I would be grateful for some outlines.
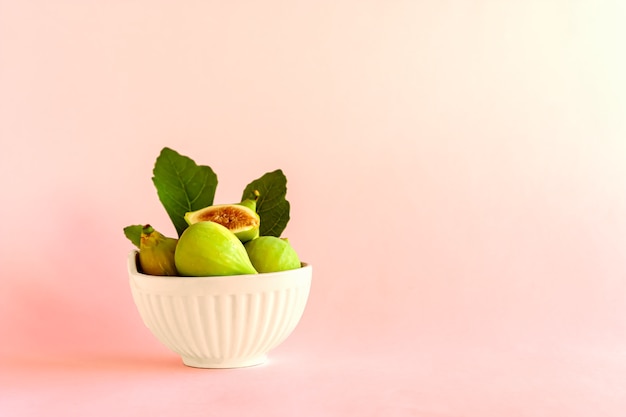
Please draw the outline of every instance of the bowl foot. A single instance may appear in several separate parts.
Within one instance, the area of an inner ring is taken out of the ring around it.
[[[221,360],[217,359],[213,359],[189,357],[182,356],[183,363],[187,366],[197,368],[234,368],[249,367],[259,365],[265,363],[267,359],[266,354],[254,357],[248,358],[224,359]]]

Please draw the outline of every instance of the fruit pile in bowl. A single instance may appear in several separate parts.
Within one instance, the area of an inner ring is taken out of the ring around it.
[[[239,203],[227,204],[213,204],[217,177],[210,167],[197,165],[194,161],[169,148],[164,148],[155,162],[152,179],[160,199],[176,229],[178,237],[165,236],[148,223],[124,227],[125,236],[137,247],[128,256],[128,269],[133,300],[145,325],[161,343],[180,355],[185,365],[203,368],[230,368],[256,365],[265,362],[268,352],[284,341],[295,328],[304,312],[311,284],[312,266],[301,261],[290,241],[281,235],[289,220],[289,203],[286,199],[286,178],[280,170],[268,173],[248,184]]]

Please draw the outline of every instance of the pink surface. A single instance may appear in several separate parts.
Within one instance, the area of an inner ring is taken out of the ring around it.
[[[479,417],[500,416],[624,416],[626,405],[626,65],[623,52],[625,6],[610,1],[498,2],[333,1],[299,2],[36,1],[0,1],[0,188],[2,192],[0,235],[0,416],[274,415]],[[124,260],[131,246],[121,233],[124,225],[148,222],[167,233],[174,233],[149,181],[155,157],[167,145],[213,167],[219,178],[217,202],[236,202],[248,181],[279,167],[287,174],[293,217],[285,234],[314,269],[313,288],[302,323],[264,366],[234,370],[201,370],[184,367],[176,356],[160,345],[142,324],[130,296]]]

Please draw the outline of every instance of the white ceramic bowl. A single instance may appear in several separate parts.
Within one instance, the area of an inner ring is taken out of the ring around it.
[[[143,322],[160,342],[181,356],[185,365],[203,368],[231,368],[258,365],[266,360],[268,352],[286,339],[296,326],[304,311],[311,284],[312,266],[304,263],[302,268],[288,271],[250,275],[204,277],[166,277],[146,275],[138,272],[136,263],[137,251],[132,251],[128,257],[128,268],[132,295]]]

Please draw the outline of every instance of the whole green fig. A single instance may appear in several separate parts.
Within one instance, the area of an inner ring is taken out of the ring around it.
[[[145,225],[142,229],[139,248],[139,264],[142,272],[149,275],[172,276],[177,276],[174,257],[177,244],[177,239],[167,237],[158,232],[151,225]]]
[[[209,221],[202,221],[190,225],[179,238],[175,254],[175,262],[178,272],[184,276],[217,276],[251,274],[258,273],[253,266],[241,241],[227,228],[217,223]]]
[[[300,268],[301,264],[297,253],[286,238],[280,238],[272,236],[261,236],[244,244],[246,250],[254,268],[260,273],[276,272]]]
[[[254,211],[256,214],[257,202],[260,196],[260,192],[257,190],[253,190],[254,198],[250,199],[245,199],[241,202],[238,204],[247,207]]]

